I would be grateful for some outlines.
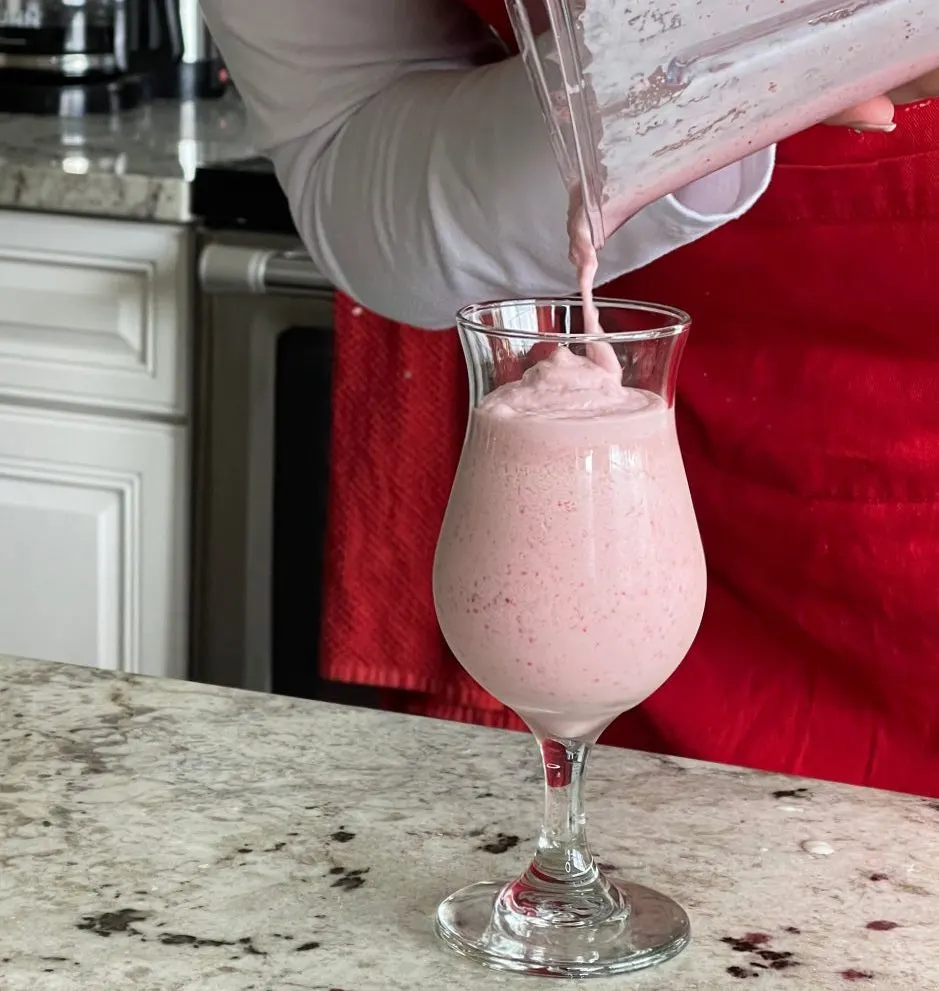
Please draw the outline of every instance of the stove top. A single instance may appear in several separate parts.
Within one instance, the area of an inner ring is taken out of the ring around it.
[[[272,164],[268,159],[261,156],[209,164],[198,168],[191,188],[191,211],[209,228],[225,230],[243,230],[261,233],[296,234],[286,198],[275,176]]]

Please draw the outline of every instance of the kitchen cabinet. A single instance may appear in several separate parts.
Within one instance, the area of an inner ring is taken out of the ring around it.
[[[0,653],[161,676],[187,676],[189,449],[189,374],[193,301],[191,234],[185,227],[0,211]]]
[[[188,413],[189,320],[193,305],[193,269],[189,231],[185,228],[29,213],[0,212],[0,391],[7,397],[42,403],[65,403],[157,416],[179,416]]]

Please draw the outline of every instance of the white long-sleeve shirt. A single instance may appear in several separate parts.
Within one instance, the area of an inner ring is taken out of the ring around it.
[[[521,295],[566,294],[576,289],[566,236],[567,194],[549,144],[548,131],[519,57],[479,66],[492,34],[457,0],[202,0],[207,23],[244,98],[258,147],[270,156],[289,199],[297,228],[316,264],[335,284],[373,311],[413,325],[431,328],[451,326],[456,310],[470,302]],[[767,187],[773,164],[773,150],[758,153],[645,208],[609,238],[601,254],[600,283],[637,268],[743,214]]]

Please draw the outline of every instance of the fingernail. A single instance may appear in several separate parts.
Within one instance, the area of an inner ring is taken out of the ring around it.
[[[857,133],[891,133],[896,130],[897,126],[895,122],[881,124],[853,122],[846,125]]]

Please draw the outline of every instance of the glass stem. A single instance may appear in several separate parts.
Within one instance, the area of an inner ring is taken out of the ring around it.
[[[588,882],[596,879],[598,871],[587,841],[583,794],[587,760],[593,746],[593,742],[588,742],[540,737],[539,741],[545,776],[545,812],[536,852],[529,870],[541,879],[557,883]]]

